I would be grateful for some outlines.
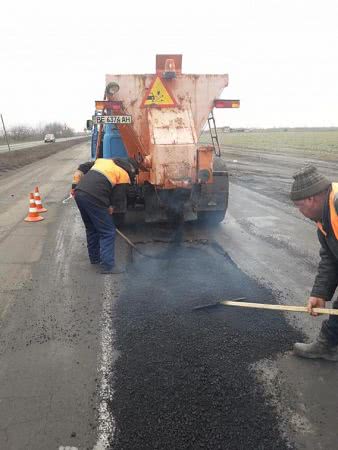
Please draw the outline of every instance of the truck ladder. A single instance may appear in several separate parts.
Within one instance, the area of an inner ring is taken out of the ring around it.
[[[208,124],[211,137],[212,141],[212,144],[214,148],[215,155],[219,157],[221,156],[221,152],[218,138],[217,131],[213,112],[211,109],[211,111],[208,118]]]

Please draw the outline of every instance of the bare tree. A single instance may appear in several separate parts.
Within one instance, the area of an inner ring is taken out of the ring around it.
[[[71,137],[76,134],[72,128],[65,123],[56,122],[52,122],[45,125],[40,124],[34,128],[23,124],[19,124],[12,127],[8,130],[8,137],[11,142],[19,142],[39,140],[43,140],[44,136],[51,133],[57,137],[55,138],[67,137]],[[5,143],[3,133],[0,133],[0,143]]]
[[[44,127],[44,132],[45,134],[50,133],[54,134],[57,137],[70,137],[74,135],[74,130],[64,123],[64,124],[57,122],[53,122],[48,124]]]

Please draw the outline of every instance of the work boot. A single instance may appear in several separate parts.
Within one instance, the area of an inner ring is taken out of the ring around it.
[[[113,266],[112,268],[102,267],[101,271],[99,272],[102,274],[120,274],[125,272],[125,269],[118,266]]]
[[[323,359],[331,361],[338,361],[338,346],[330,343],[325,335],[321,332],[316,340],[308,344],[302,343],[295,343],[293,351],[295,355],[306,358],[315,359]]]

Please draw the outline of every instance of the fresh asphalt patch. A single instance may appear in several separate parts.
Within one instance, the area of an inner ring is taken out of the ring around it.
[[[116,363],[111,384],[114,395],[109,406],[116,425],[116,430],[110,441],[111,448],[124,450],[149,449],[286,449],[294,447],[279,433],[277,412],[251,369],[252,364],[264,358],[273,359],[278,353],[288,351],[300,336],[288,324],[282,314],[278,312],[238,309],[234,307],[197,311],[191,310],[196,306],[239,297],[263,303],[276,303],[273,294],[240,271],[228,256],[207,245],[183,245],[146,245],[142,247],[147,253],[164,254],[165,259],[149,259],[136,254],[128,269],[126,287],[119,299],[114,313],[115,343],[120,356]]]

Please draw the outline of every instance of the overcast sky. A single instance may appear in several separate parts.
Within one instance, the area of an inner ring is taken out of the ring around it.
[[[224,90],[222,98],[240,98],[242,107],[238,110],[217,110],[217,125],[228,125],[233,127],[314,126],[338,126],[338,0],[231,0],[196,2],[148,0],[140,1],[80,1],[19,0],[2,2],[0,36],[1,61],[0,80],[0,110],[8,127],[18,124],[36,125],[42,122],[61,121],[78,130],[82,130],[86,121],[93,113],[95,99],[102,99],[106,73],[153,73],[155,69],[155,54],[160,53],[183,53],[183,73],[229,73],[229,86]]]

